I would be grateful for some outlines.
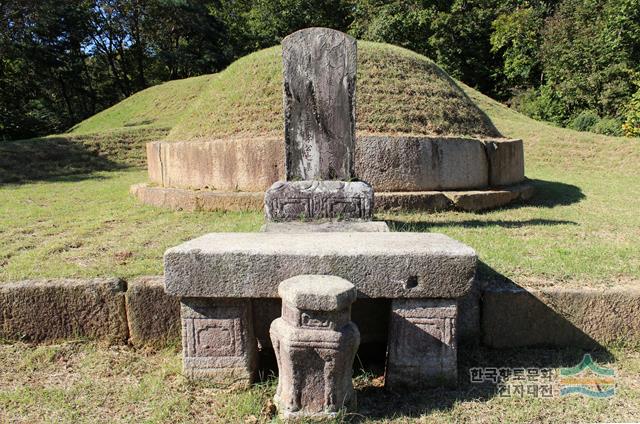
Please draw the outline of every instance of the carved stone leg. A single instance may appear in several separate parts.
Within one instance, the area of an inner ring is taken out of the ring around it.
[[[393,299],[392,304],[392,311],[389,334],[386,376],[385,380],[387,387],[416,387],[455,386],[457,382],[457,344],[456,335],[457,305],[455,299]]]
[[[351,379],[354,358],[359,344],[359,333],[357,327],[350,320],[350,307],[356,296],[355,286],[345,280],[337,277],[302,275],[282,282],[279,291],[282,298],[282,317],[272,322],[270,333],[278,362],[279,379],[274,401],[282,418],[324,418],[333,416],[342,409],[351,409],[356,401]]]
[[[248,386],[254,379],[257,363],[257,349],[251,314],[251,301],[247,299],[226,299],[182,298],[181,314],[184,374],[191,378],[206,379],[222,385],[235,386]]]

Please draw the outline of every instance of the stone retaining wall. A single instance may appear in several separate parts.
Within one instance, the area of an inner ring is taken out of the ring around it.
[[[481,189],[515,184],[524,181],[524,155],[522,140],[483,140],[468,138],[442,137],[417,137],[361,136],[356,139],[355,170],[357,177],[369,183],[379,192],[392,192]],[[147,144],[147,158],[149,177],[152,183],[161,187],[197,190],[202,189],[230,192],[264,192],[274,182],[285,178],[283,140],[276,138],[224,139],[209,141],[175,142],[155,142]]]
[[[33,280],[0,284],[0,339],[36,342],[51,341],[78,337],[105,340],[111,343],[130,343],[135,346],[160,346],[179,339],[179,301],[165,294],[163,276],[135,278],[128,283],[116,278],[86,279]],[[476,284],[476,288],[461,301],[459,309],[460,339],[463,344],[481,344],[494,348],[507,348],[540,346],[593,348],[603,344],[620,343],[640,345],[640,288],[629,286],[616,286],[608,288],[572,288],[550,287],[528,289],[516,286],[501,286]],[[263,345],[268,345],[268,324],[279,312],[279,299],[267,299],[254,302],[254,314],[259,321],[256,326],[256,335]],[[353,319],[358,323],[360,315],[369,315],[375,310],[381,326],[388,325],[380,312],[390,305],[384,300],[378,302],[374,299],[354,304]],[[377,328],[362,327],[363,341],[379,341],[385,334]]]

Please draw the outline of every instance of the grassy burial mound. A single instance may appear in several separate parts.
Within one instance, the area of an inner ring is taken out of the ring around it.
[[[140,127],[171,128],[166,140],[183,141],[197,139],[214,139],[228,137],[282,137],[284,132],[282,94],[282,69],[281,46],[276,46],[243,57],[218,74],[208,75],[165,83],[145,90],[82,122],[72,129],[71,134],[82,134]],[[396,46],[369,42],[358,42],[358,69],[356,95],[357,131],[362,134],[396,134],[462,136],[474,136],[482,138],[493,138],[501,136],[489,119],[443,70],[426,57]]]

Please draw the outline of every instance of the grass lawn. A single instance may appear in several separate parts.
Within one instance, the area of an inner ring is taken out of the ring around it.
[[[275,381],[273,377],[247,391],[231,391],[201,383],[191,382],[181,375],[181,356],[174,347],[155,353],[136,351],[127,347],[107,347],[85,342],[69,342],[62,344],[35,347],[17,343],[0,346],[0,422],[135,422],[166,423],[187,422],[242,423],[275,422],[271,401],[275,388]],[[498,352],[478,349],[470,353],[461,351],[459,378],[461,384],[457,390],[437,389],[421,392],[386,392],[381,386],[383,380],[375,373],[359,373],[354,380],[359,404],[357,422],[401,423],[428,422],[465,422],[488,423],[523,422],[637,422],[640,418],[640,353],[628,351],[594,354],[597,364],[615,369],[616,395],[608,399],[593,399],[575,395],[560,397],[557,377],[550,380],[553,387],[554,397],[514,396],[500,396],[493,384],[470,384],[468,368],[473,367],[536,367],[557,369],[577,365],[584,352],[570,350],[554,351],[540,349]],[[513,385],[521,384],[511,379]]]
[[[640,187],[637,180],[640,170],[640,142],[635,139],[614,138],[560,129],[529,120],[500,107],[493,111],[491,102],[478,100],[500,129],[508,135],[524,137],[526,144],[527,173],[537,187],[536,195],[530,205],[519,205],[487,213],[387,214],[378,216],[389,221],[395,230],[436,231],[451,235],[476,249],[485,265],[481,270],[485,274],[499,273],[521,284],[533,285],[555,283],[566,285],[637,284],[640,279]],[[0,185],[0,244],[4,247],[0,253],[0,282],[40,277],[131,276],[162,273],[162,254],[166,248],[207,232],[218,231],[257,231],[264,220],[260,213],[244,213],[176,212],[140,205],[128,193],[129,185],[146,180],[146,172],[138,168],[105,171],[21,184]]]

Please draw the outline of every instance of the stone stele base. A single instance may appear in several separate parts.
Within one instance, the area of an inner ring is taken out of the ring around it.
[[[534,195],[534,189],[532,184],[527,182],[494,189],[463,191],[422,191],[390,192],[380,191],[374,193],[375,211],[414,211],[433,212],[450,210],[469,211],[478,211],[498,208],[514,202],[523,202],[528,200]],[[193,211],[263,211],[265,192],[226,192],[202,190],[193,190],[153,186],[145,183],[132,185],[130,189],[131,194],[144,204],[176,210]]]
[[[300,220],[337,219],[335,218],[369,220],[373,217],[373,189],[366,182],[320,181],[280,181],[273,184],[266,192],[264,202],[267,221],[287,221]]]

